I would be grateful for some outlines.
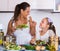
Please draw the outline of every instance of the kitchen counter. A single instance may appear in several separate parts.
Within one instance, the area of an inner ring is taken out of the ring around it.
[[[4,47],[0,46],[0,51],[37,51],[35,50],[6,50]],[[60,46],[59,44],[58,51],[60,51]],[[46,51],[50,51],[48,50],[43,50]]]

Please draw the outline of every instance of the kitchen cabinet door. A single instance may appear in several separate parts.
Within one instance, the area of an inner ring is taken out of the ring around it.
[[[8,9],[8,7],[7,7],[9,3],[8,4],[8,0],[0,0],[0,11],[7,11]]]
[[[54,12],[60,13],[60,0],[55,0],[55,7]]]
[[[36,4],[35,0],[9,0],[9,6],[8,10],[10,11],[14,11],[16,5],[22,2],[26,2],[30,4],[31,5],[31,9],[32,9],[36,8]]]
[[[22,2],[27,2],[31,5],[31,9],[55,9],[55,0],[0,0],[0,11],[14,11],[16,5]]]
[[[19,4],[19,0],[9,0],[8,12],[9,11],[14,11],[16,5]]]
[[[54,2],[55,4],[55,0],[38,0],[36,1],[37,3],[37,9],[54,9],[54,4],[55,6]]]

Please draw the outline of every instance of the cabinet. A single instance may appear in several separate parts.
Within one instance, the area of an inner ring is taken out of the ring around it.
[[[9,7],[8,3],[9,5],[8,0],[0,0],[0,11],[7,11],[8,9],[8,5]]]
[[[54,6],[55,0],[36,0],[37,4],[37,8],[40,9],[54,9]]]
[[[55,7],[54,12],[60,12],[60,0],[55,0]]]
[[[18,4],[22,2],[27,2],[31,5],[31,9],[54,9],[54,0],[17,0],[19,1],[15,0],[9,0],[9,9],[8,7],[9,11],[15,10],[14,9],[17,3]]]
[[[16,5],[22,2],[26,2],[30,4],[31,5],[31,9],[35,9],[36,8],[36,4],[35,0],[17,0],[19,1],[15,0],[9,0],[9,6],[8,10],[11,11],[13,11],[14,10]]]
[[[8,11],[14,11],[16,5],[19,4],[20,1],[14,0],[9,0],[8,3],[9,1]]]
[[[27,2],[31,5],[31,9],[37,8],[36,7],[36,5],[35,0],[0,0],[0,11],[14,11],[16,5],[22,2]]]
[[[0,11],[14,11],[16,5],[22,2],[27,2],[31,5],[31,9],[40,9],[45,10],[43,9],[48,10],[50,9],[51,11],[51,9],[56,10],[56,6],[59,1],[60,3],[60,0],[57,2],[57,0],[0,0]]]

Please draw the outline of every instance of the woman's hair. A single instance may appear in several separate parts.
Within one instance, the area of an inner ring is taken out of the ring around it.
[[[53,23],[51,19],[47,17],[46,19],[47,19],[49,26],[49,28],[47,29],[53,30],[53,31],[56,35],[56,30],[54,25],[53,24]]]
[[[21,15],[21,9],[26,10],[27,7],[31,7],[30,6],[27,2],[22,2],[21,4],[17,4],[15,8],[14,14],[13,18],[14,16],[14,20],[17,20],[17,18],[19,15],[20,13]]]

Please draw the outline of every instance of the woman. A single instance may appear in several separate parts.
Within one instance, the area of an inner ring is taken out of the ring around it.
[[[47,43],[50,36],[54,36],[56,33],[56,31],[52,21],[50,18],[46,17],[47,18],[43,18],[40,24],[40,26],[39,26],[41,30],[39,32],[41,33],[37,34],[36,35],[36,39],[39,40],[46,41]]]
[[[35,30],[36,22],[32,21],[32,20],[31,16],[29,21],[28,22],[27,16],[29,15],[30,11],[30,5],[28,3],[24,2],[20,4],[18,4],[16,5],[13,18],[11,19],[8,25],[8,27],[7,34],[10,35],[14,34],[16,37],[16,42],[18,45],[29,44],[31,40],[31,37],[35,36]],[[24,28],[16,29],[16,27],[20,26],[18,25],[23,25],[24,24],[29,26],[27,27],[29,28]],[[28,23],[29,23],[30,24],[28,24]]]

